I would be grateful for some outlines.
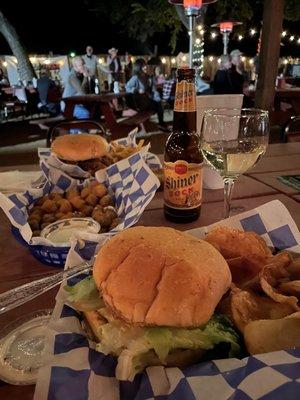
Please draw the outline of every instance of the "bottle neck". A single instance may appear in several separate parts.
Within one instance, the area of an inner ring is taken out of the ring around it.
[[[174,108],[174,115],[173,130],[179,132],[196,132],[196,102],[195,85],[193,79],[183,79],[177,81],[176,90]]]

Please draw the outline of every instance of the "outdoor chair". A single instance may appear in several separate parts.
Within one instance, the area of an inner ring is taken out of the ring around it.
[[[81,120],[75,119],[73,120],[63,120],[55,122],[52,126],[49,127],[47,134],[47,147],[50,147],[52,142],[56,137],[61,136],[68,134],[84,133],[97,134],[102,136],[106,136],[106,131],[103,125],[99,122],[87,119]]]
[[[300,116],[293,116],[285,126],[282,131],[282,141],[285,142],[300,142]]]

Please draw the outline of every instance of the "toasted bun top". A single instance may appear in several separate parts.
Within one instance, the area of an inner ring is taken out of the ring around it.
[[[69,135],[60,136],[56,138],[53,142],[51,146],[51,151],[57,155],[58,157],[67,161],[83,161],[91,159],[98,158],[102,157],[107,154],[109,146],[106,140],[102,137],[98,135],[88,134],[67,134]]]
[[[102,292],[104,300],[117,317],[121,318],[128,322],[145,325],[152,325],[186,327],[201,326],[209,320],[214,312],[216,306],[231,284],[231,274],[226,261],[216,249],[208,243],[174,229],[162,227],[134,227],[119,234],[106,243],[101,249],[95,261],[93,272],[96,284]]]

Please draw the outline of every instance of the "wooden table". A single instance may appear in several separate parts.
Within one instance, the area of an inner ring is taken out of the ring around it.
[[[125,137],[128,133],[137,127],[141,129],[145,129],[144,125],[154,113],[154,111],[139,111],[135,116],[123,118],[121,121],[117,120],[112,104],[113,100],[122,99],[126,102],[126,97],[132,95],[125,92],[115,93],[110,92],[97,95],[93,94],[81,96],[74,96],[62,99],[65,103],[64,117],[67,119],[73,119],[74,107],[79,104],[90,110],[91,119],[98,119],[103,116],[107,127],[111,133],[113,139],[117,139],[121,137]]]
[[[236,207],[244,207],[248,210],[278,198],[287,208],[300,228],[300,193],[297,194],[287,186],[281,186],[273,179],[275,175],[283,175],[288,172],[300,170],[300,144],[278,144],[270,145],[266,155],[257,166],[245,176],[241,177],[236,184],[232,204]],[[50,273],[56,272],[57,268],[44,266],[32,257],[28,250],[20,245],[12,236],[9,221],[1,211],[0,216],[0,255],[1,259],[0,276],[0,293],[25,283],[42,277]],[[143,214],[138,224],[142,225],[169,226],[182,230],[208,225],[221,219],[223,194],[221,190],[205,190],[201,215],[198,221],[188,224],[177,225],[166,221],[163,215],[163,193],[158,192]],[[4,326],[18,317],[38,309],[54,307],[56,288],[35,300],[5,314],[0,316],[0,327]],[[0,399],[7,400],[31,400],[33,395],[34,386],[12,386],[0,381]],[[32,169],[32,166],[26,166],[26,169]],[[21,167],[9,168],[16,169]]]

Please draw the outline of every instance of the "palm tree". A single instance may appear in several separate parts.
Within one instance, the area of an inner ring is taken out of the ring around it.
[[[0,9],[0,34],[1,32],[8,43],[13,53],[16,58],[18,63],[18,68],[21,81],[25,80],[28,81],[35,77],[35,73],[32,65],[30,61],[27,53],[23,46],[15,29],[8,20],[3,14]]]

